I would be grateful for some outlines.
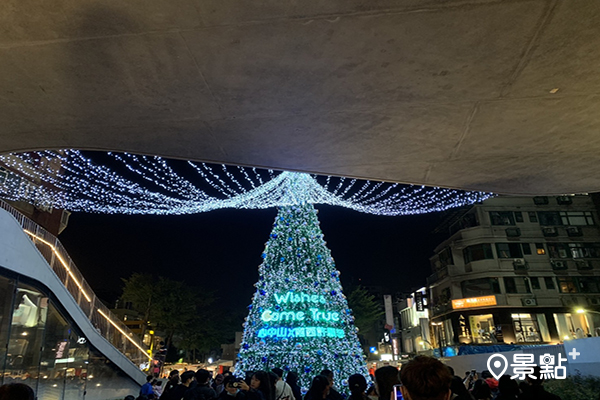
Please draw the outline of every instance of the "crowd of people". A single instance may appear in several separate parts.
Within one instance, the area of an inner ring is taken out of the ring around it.
[[[558,396],[548,393],[543,386],[544,379],[538,366],[526,381],[519,383],[506,374],[497,381],[487,370],[478,374],[475,370],[466,372],[465,377],[456,376],[453,369],[434,358],[425,356],[418,356],[403,366],[401,370],[391,366],[385,366],[376,370],[370,385],[364,375],[356,374],[347,378],[349,397],[340,393],[334,382],[334,372],[325,369],[312,378],[310,389],[303,395],[298,383],[298,375],[294,372],[285,373],[281,368],[275,368],[270,371],[255,371],[247,374],[245,379],[238,378],[227,372],[212,377],[212,373],[204,369],[182,372],[172,371],[163,390],[152,377],[148,377],[148,381],[142,388],[139,397],[130,396],[124,400],[336,400],[518,400],[561,400]]]
[[[309,389],[303,396],[302,391],[298,384],[298,375],[294,372],[288,372],[284,378],[284,371],[280,368],[275,368],[270,371],[258,371],[247,373],[245,379],[238,378],[227,372],[213,376],[209,370],[187,371],[180,374],[177,370],[172,371],[165,385],[149,375],[138,396],[128,395],[124,400],[559,400],[558,396],[547,392],[543,386],[544,379],[539,367],[534,368],[533,374],[528,375],[526,381],[519,383],[506,374],[496,380],[487,370],[479,374],[473,370],[465,373],[465,378],[456,376],[453,369],[434,358],[425,356],[418,356],[402,366],[400,371],[391,365],[378,368],[371,380],[375,383],[370,385],[365,377],[359,374],[351,375],[347,380],[349,398],[341,394],[336,387],[333,372],[327,369],[314,376]],[[34,390],[22,383],[11,383],[0,386],[0,400],[35,400]]]

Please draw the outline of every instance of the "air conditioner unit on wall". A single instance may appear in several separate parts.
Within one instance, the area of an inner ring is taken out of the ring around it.
[[[537,306],[537,300],[534,298],[522,298],[522,305],[525,306]]]
[[[542,228],[543,235],[546,237],[553,237],[558,236],[558,230],[554,227],[546,227]]]
[[[592,297],[587,299],[589,304],[592,305],[600,305],[600,297]]]
[[[522,258],[515,258],[513,261],[513,265],[515,270],[527,270],[528,268],[528,263]]]
[[[553,269],[558,270],[563,270],[568,268],[567,262],[562,260],[551,260],[551,265]]]
[[[588,270],[593,269],[593,265],[588,260],[584,260],[578,259],[580,260],[575,260],[575,263],[578,270]]]
[[[563,297],[562,300],[563,305],[568,306],[573,306],[577,303],[575,303],[575,299],[570,297]]]

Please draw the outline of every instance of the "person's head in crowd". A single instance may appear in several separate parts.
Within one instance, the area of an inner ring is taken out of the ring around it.
[[[298,376],[295,372],[291,371],[287,373],[286,378],[286,383],[287,383],[291,386],[296,386],[298,383]]]
[[[451,375],[451,376],[455,376],[455,372],[453,368],[451,366],[447,365],[446,367],[447,367]]]
[[[498,381],[498,390],[503,396],[507,398],[514,397],[518,396],[520,392],[519,387],[517,381],[513,379],[508,375],[502,375]]]
[[[229,370],[225,371],[224,370],[223,375],[224,377],[233,375],[231,371]]]
[[[181,383],[185,386],[189,386],[191,383],[195,378],[195,373],[192,371],[185,371],[180,375]]]
[[[306,395],[306,398],[313,400],[325,399],[329,393],[331,387],[331,383],[329,377],[324,375],[318,375],[313,378],[310,389],[309,390]]]
[[[445,365],[435,358],[426,356],[417,356],[402,367],[400,374],[400,379],[402,383],[401,391],[405,399],[416,400],[448,400],[452,394],[450,389],[452,378],[448,369]]]
[[[364,376],[360,374],[353,374],[348,379],[348,386],[351,393],[351,398],[357,398],[359,399],[363,397],[367,388],[367,382]]]
[[[275,394],[273,389],[270,374],[264,371],[256,371],[252,376],[249,386],[253,389],[261,392],[266,400],[272,400]]]
[[[330,386],[333,386],[334,382],[334,372],[328,369],[325,369],[320,372],[320,375],[327,377],[330,383]]]
[[[224,388],[227,393],[232,396],[236,396],[239,390],[238,383],[238,379],[229,373],[228,375],[224,377],[223,382]]]
[[[224,376],[221,374],[217,374],[214,380],[217,385],[218,385],[222,384],[224,380]]]
[[[450,388],[453,395],[460,396],[467,399],[471,398],[471,396],[468,390],[463,382],[463,379],[457,376],[453,376],[452,379]]]
[[[172,370],[169,374],[168,381],[173,384],[177,384],[179,381],[179,371],[177,370]]]
[[[22,383],[8,383],[0,386],[0,400],[35,400],[35,395],[33,389],[27,385]]]
[[[278,378],[278,379],[282,379],[283,377],[283,370],[280,368],[273,368],[272,371]]]
[[[207,384],[212,376],[211,372],[205,369],[200,369],[196,371],[195,375],[196,381],[197,381],[199,385],[203,385]]]
[[[148,375],[147,377],[146,375],[146,379],[147,383],[152,381],[153,379],[154,381],[154,377],[152,375]]]
[[[375,372],[375,377],[376,389],[380,400],[390,400],[393,390],[394,385],[400,384],[399,373],[398,369],[392,366],[383,366],[385,367],[378,368]]]
[[[472,392],[473,397],[478,400],[482,400],[491,399],[492,393],[491,395],[491,390],[489,386],[486,382],[486,381],[482,379],[479,379],[475,381]]]

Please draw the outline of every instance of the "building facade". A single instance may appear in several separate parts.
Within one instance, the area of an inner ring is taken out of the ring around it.
[[[488,345],[499,343],[528,344],[556,343],[580,337],[600,335],[600,232],[598,215],[591,198],[585,195],[552,197],[497,197],[470,208],[460,215],[455,215],[448,223],[450,236],[435,249],[435,254],[431,259],[433,274],[428,278],[432,339],[438,345],[451,346],[461,344]]]
[[[411,356],[419,353],[430,352],[433,350],[433,342],[431,336],[428,303],[427,292],[426,288],[422,288],[399,300],[398,305],[400,318],[399,325],[400,323],[399,333],[402,353]]]

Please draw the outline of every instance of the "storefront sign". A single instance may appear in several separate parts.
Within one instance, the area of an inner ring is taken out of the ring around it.
[[[479,307],[486,306],[492,306],[497,304],[495,296],[482,296],[480,297],[475,297],[471,298],[459,299],[452,300],[452,309],[459,309]]]
[[[424,311],[423,297],[423,293],[419,292],[416,292],[415,295],[415,301],[416,311],[420,312]]]

